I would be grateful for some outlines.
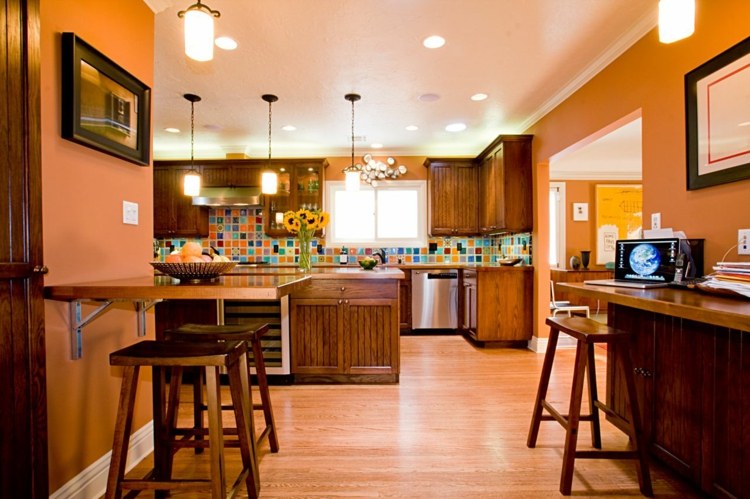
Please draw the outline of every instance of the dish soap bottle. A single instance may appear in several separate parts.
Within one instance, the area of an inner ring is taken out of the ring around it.
[[[342,247],[339,258],[341,266],[342,265],[347,265],[348,263],[348,256],[347,249],[346,247]]]

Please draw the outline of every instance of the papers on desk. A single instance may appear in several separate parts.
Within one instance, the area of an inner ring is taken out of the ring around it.
[[[702,285],[708,288],[720,290],[731,291],[746,297],[750,299],[750,262],[719,262],[713,267],[714,271]]]

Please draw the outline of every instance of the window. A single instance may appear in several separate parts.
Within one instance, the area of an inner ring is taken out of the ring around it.
[[[565,264],[564,260],[565,254],[565,182],[550,182],[549,201],[549,219],[550,223],[549,246],[549,262],[551,267],[558,267],[565,268]]]
[[[426,181],[405,181],[401,180],[393,183],[381,182],[377,189],[363,184],[358,192],[347,192],[343,181],[326,181],[326,205],[331,215],[331,222],[327,230],[326,245],[330,247],[342,245],[358,246],[427,246],[426,199]]]

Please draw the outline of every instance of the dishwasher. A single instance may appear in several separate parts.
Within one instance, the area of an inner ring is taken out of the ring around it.
[[[458,269],[446,269],[444,270],[416,271],[412,275],[412,329],[458,329],[458,324],[457,312],[458,308]]]

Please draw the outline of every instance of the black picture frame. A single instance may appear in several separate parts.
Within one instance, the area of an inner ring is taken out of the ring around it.
[[[136,164],[146,166],[150,164],[150,139],[151,89],[113,61],[71,32],[63,32],[62,37],[62,104],[61,115],[62,119],[61,134],[64,138]]]
[[[750,113],[750,36],[685,75],[684,79],[685,89],[687,167],[687,190],[694,190],[750,178],[750,121],[736,122],[744,114],[744,121]]]

